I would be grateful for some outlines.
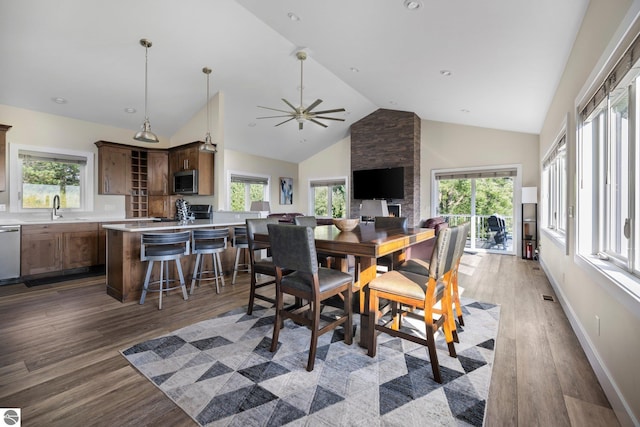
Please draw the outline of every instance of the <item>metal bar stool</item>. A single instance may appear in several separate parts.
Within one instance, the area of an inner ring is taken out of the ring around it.
[[[220,293],[219,282],[220,279],[225,287],[224,274],[222,267],[220,254],[226,250],[229,233],[229,228],[220,229],[196,229],[192,231],[192,253],[196,255],[196,259],[191,283],[190,294],[193,294],[195,285],[198,280],[198,287],[202,280],[215,280],[216,288],[216,293]],[[207,254],[212,254],[213,270],[204,270],[204,259]],[[202,276],[213,273],[213,277],[204,277]]]
[[[146,273],[140,304],[144,303],[147,292],[159,292],[159,309],[162,309],[162,297],[163,293],[173,289],[182,288],[184,300],[188,299],[185,282],[180,261],[180,258],[190,254],[190,231],[185,232],[167,233],[144,233],[141,237],[141,261],[149,261]],[[172,260],[175,261],[179,277],[180,285],[171,287],[169,283],[177,281],[169,278],[169,264],[164,262]],[[154,261],[160,261],[160,277],[158,281],[150,281]],[[158,289],[150,289],[150,286],[158,285]]]
[[[246,252],[248,251],[249,247],[247,236],[247,231],[246,226],[238,226],[234,228],[234,233],[232,245],[236,248],[236,254],[233,273],[232,280],[232,285],[234,285],[236,280],[237,274],[239,272],[249,272],[251,271],[249,262],[240,263],[241,252],[246,260]]]

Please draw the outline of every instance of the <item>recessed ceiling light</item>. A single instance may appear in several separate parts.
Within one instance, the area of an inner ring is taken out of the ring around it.
[[[256,125],[256,123],[255,122],[251,122],[247,125],[250,127],[255,127]]]
[[[52,101],[58,104],[66,104],[68,102],[65,98],[61,97],[56,97],[52,98]]]
[[[405,0],[404,3],[405,8],[409,10],[417,10],[421,8],[423,6],[422,5],[421,1],[413,0]]]
[[[389,104],[392,105],[397,105],[397,102],[393,101],[389,101]]]
[[[301,139],[300,139],[299,143],[303,143],[302,144],[307,142],[307,139],[303,139],[305,138]]]
[[[136,113],[137,110],[135,108],[131,107],[127,107],[123,110],[127,113],[130,114]]]
[[[300,17],[294,13],[293,12],[289,12],[287,15],[290,20],[295,22],[300,21]]]
[[[449,70],[440,70],[440,74],[443,76],[448,77],[452,75],[452,72]]]
[[[466,109],[461,109],[460,111],[464,113],[470,113],[470,110]]]
[[[359,69],[355,67],[351,67],[350,70],[351,72],[358,73],[360,70]]]

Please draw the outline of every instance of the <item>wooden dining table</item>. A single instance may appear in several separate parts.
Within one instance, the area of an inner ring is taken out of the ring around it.
[[[314,231],[316,250],[324,254],[333,255],[346,261],[346,256],[350,255],[354,257],[354,292],[358,293],[361,321],[360,346],[366,347],[368,343],[368,299],[367,284],[375,278],[377,273],[377,259],[389,255],[393,256],[395,265],[404,261],[407,251],[411,246],[423,243],[435,237],[434,230],[425,228],[376,228],[374,223],[362,222],[352,231],[341,231],[334,225],[318,225]],[[267,240],[268,236],[255,235],[256,240]],[[342,269],[346,271],[348,265],[343,265]]]

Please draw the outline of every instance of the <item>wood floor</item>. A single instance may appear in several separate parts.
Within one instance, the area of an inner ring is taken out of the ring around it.
[[[134,344],[217,315],[248,302],[248,274],[241,274],[235,286],[228,284],[218,296],[210,286],[199,287],[189,301],[183,301],[177,290],[163,301],[163,311],[157,310],[157,295],[149,296],[144,306],[134,303],[123,304],[106,295],[103,277],[28,288],[22,284],[0,286],[0,407],[22,407],[23,426],[184,426],[196,425],[174,403],[128,364],[118,351]],[[465,255],[462,260],[460,285],[464,288],[464,296],[501,305],[501,317],[486,419],[486,426],[617,426],[618,422],[558,302],[544,301],[542,295],[555,296],[538,263],[511,256],[489,254]]]

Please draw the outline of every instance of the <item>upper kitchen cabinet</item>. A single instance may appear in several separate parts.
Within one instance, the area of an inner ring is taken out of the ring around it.
[[[214,154],[210,152],[200,151],[200,146],[204,143],[200,141],[196,141],[182,146],[174,147],[169,150],[169,175],[172,180],[176,172],[188,170],[197,170],[198,184],[198,195],[214,195]]]
[[[168,172],[169,174],[168,155],[168,151],[160,151],[150,150],[147,157],[148,167],[148,194],[151,196],[157,196],[168,195],[170,191],[169,187]]]
[[[0,124],[0,191],[6,191],[6,172],[5,168],[6,162],[6,133],[12,126]]]
[[[98,190],[98,194],[109,195],[129,195],[131,191],[131,148],[125,145],[102,141],[98,141],[95,143],[99,150],[98,161],[98,177],[99,181]]]

